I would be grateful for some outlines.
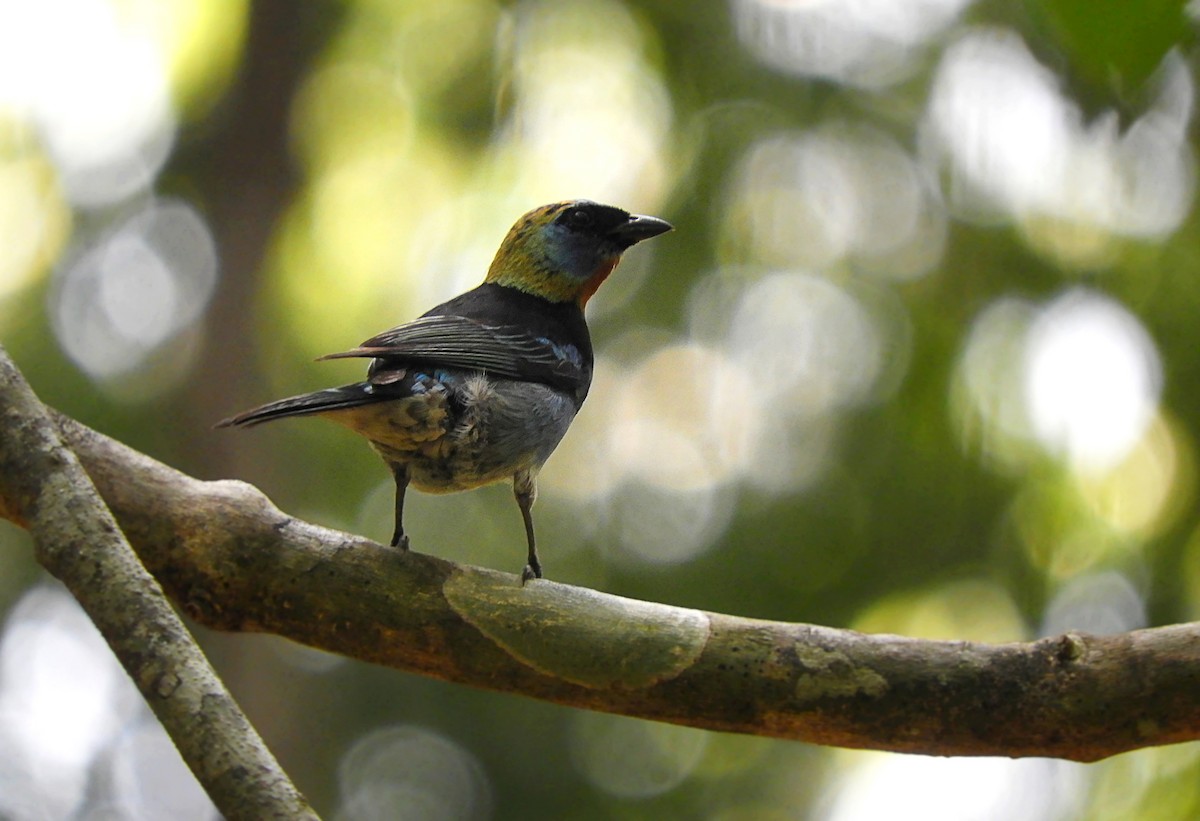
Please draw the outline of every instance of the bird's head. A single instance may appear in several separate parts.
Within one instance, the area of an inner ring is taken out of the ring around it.
[[[577,302],[582,306],[617,265],[623,252],[638,242],[672,230],[671,224],[658,218],[631,214],[621,209],[584,200],[572,200],[544,206],[528,212],[515,223],[503,241],[490,267],[485,281],[518,289],[555,302]]]

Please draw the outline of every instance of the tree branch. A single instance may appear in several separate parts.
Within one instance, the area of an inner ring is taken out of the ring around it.
[[[229,819],[316,818],[217,677],[152,576],[142,566],[74,454],[59,440],[58,429],[1,346],[0,351],[0,499],[0,512],[32,532],[37,560],[68,587],[100,630],[218,809]]]
[[[1200,739],[1200,625],[1179,625],[1104,637],[1073,634],[1033,642],[996,645],[918,640],[805,625],[761,621],[630,600],[543,580],[522,587],[517,577],[389,548],[281,514],[257,489],[237,481],[204,482],[188,477],[61,415],[56,419],[63,439],[74,449],[145,564],[190,616],[218,630],[270,632],[341,654],[450,681],[581,707],[713,729],[796,739],[821,744],[945,755],[1053,756],[1089,762],[1130,749]]]

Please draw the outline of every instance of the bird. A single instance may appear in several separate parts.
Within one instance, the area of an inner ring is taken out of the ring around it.
[[[365,380],[274,401],[222,420],[216,427],[248,427],[286,417],[321,416],[364,436],[390,470],[395,483],[393,546],[407,552],[411,543],[402,523],[407,488],[451,494],[510,479],[526,532],[527,560],[521,574],[521,585],[544,575],[537,551],[531,510],[537,496],[537,474],[563,437],[589,393],[595,359],[583,309],[632,245],[673,230],[668,221],[579,198],[545,205],[523,214],[506,234],[481,284],[425,312],[421,317],[373,336],[356,347],[319,359],[370,358]]]

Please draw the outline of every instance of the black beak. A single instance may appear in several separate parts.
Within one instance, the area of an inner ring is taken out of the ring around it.
[[[630,215],[629,220],[617,226],[610,231],[610,236],[627,248],[639,242],[673,230],[673,226],[664,220],[652,216],[636,215]]]

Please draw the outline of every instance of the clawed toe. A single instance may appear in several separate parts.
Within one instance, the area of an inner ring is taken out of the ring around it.
[[[538,566],[527,564],[524,568],[521,574],[521,581],[523,586],[532,579],[538,579],[542,578],[542,572],[540,566]]]

